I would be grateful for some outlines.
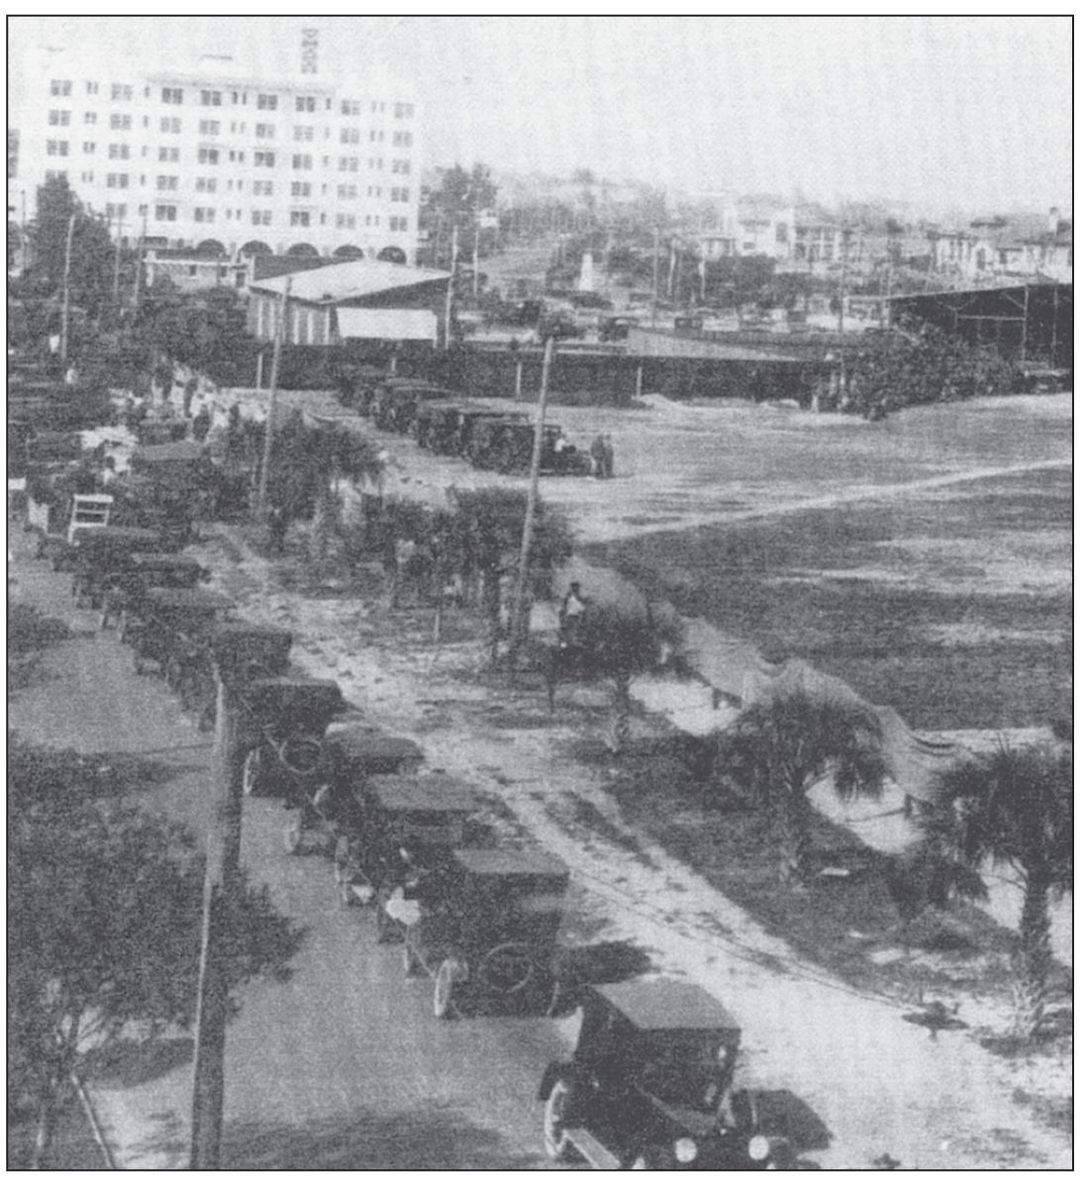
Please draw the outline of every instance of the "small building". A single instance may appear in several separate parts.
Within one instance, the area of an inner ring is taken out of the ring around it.
[[[444,317],[450,273],[367,258],[318,267],[291,274],[249,280],[248,331],[259,340],[274,341],[283,293],[289,283],[284,342],[291,345],[339,346],[354,341],[413,341],[437,345],[443,341]]]
[[[232,260],[224,255],[224,248],[217,250],[195,251],[180,249],[148,249],[143,260],[145,285],[151,289],[158,278],[165,278],[180,291],[187,292],[216,287],[244,288],[248,270],[247,260]]]
[[[1061,218],[1058,208],[1052,208],[1047,219],[1027,217],[992,217],[973,221],[966,227],[935,231],[931,235],[933,250],[933,267],[939,274],[970,283],[999,283],[1014,279],[1041,279],[1072,283],[1073,222]]]

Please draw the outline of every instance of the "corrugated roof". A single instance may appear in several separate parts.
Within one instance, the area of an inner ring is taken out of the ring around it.
[[[688,982],[661,979],[649,981],[632,981],[594,986],[594,990],[616,1008],[638,1028],[644,1030],[689,1029],[694,1030],[739,1029],[739,1024],[720,1002],[697,985]]]
[[[249,285],[252,290],[281,294],[289,277],[291,298],[311,303],[340,302],[373,295],[385,291],[407,288],[450,279],[450,273],[372,259],[358,259],[284,276],[256,280]]]

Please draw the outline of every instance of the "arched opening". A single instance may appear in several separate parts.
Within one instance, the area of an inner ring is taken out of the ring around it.
[[[226,249],[223,243],[214,239],[208,239],[199,243],[195,249],[195,254],[217,257],[223,257],[226,253]]]
[[[240,250],[241,255],[269,255],[274,253],[271,247],[264,242],[257,240],[251,240],[243,245]]]
[[[352,260],[359,259],[364,257],[364,251],[355,245],[349,244],[345,244],[333,250],[333,257],[345,260]]]
[[[296,257],[319,257],[319,252],[315,247],[308,243],[301,243],[292,244],[285,253],[289,256]]]
[[[404,264],[408,261],[405,251],[401,248],[397,246],[388,246],[381,250],[377,256],[379,260],[399,264]]]

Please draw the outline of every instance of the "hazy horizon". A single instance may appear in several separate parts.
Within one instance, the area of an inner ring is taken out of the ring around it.
[[[1072,192],[1072,25],[1069,17],[401,17],[9,17],[9,127],[29,100],[25,60],[37,45],[68,47],[102,57],[128,56],[152,67],[214,51],[257,60],[271,76],[296,59],[301,26],[320,28],[322,64],[350,71],[366,61],[386,62],[395,73],[414,78],[423,111],[424,166],[481,161],[500,171],[565,175],[584,167],[613,180],[633,179],[688,192],[720,190],[790,193],[798,189],[814,201],[885,200],[979,213],[1058,206],[1069,212]]]

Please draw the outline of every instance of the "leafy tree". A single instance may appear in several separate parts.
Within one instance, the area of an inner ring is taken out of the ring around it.
[[[484,257],[495,248],[498,236],[497,227],[484,224],[484,216],[495,209],[497,189],[488,166],[476,162],[469,171],[459,164],[444,170],[438,185],[431,188],[421,207],[419,217],[420,226],[430,234],[433,266],[449,266],[451,261],[453,228],[458,230],[461,255],[465,257],[472,250],[475,230],[478,234],[479,256]]]
[[[717,739],[716,768],[756,804],[769,810],[779,844],[779,871],[782,882],[800,883],[808,874],[810,845],[810,789],[826,775],[831,774],[836,793],[843,799],[880,794],[887,769],[881,749],[881,727],[875,715],[865,707],[813,695],[803,687],[788,688],[751,703]]]
[[[1051,964],[1049,901],[1073,889],[1073,784],[1071,750],[1033,746],[1013,748],[1003,742],[994,753],[959,761],[940,776],[937,804],[918,816],[925,842],[937,853],[975,870],[990,861],[994,867],[1010,870],[1023,894],[1018,947],[1014,960],[1016,985],[1014,990],[1015,1032],[1023,1041],[1035,1038],[1046,1012]]]
[[[679,617],[672,615],[658,616],[649,606],[632,608],[615,603],[591,603],[584,615],[580,633],[585,660],[601,677],[610,681],[613,689],[613,725],[610,746],[614,754],[624,753],[630,732],[632,681],[682,656],[684,629]]]
[[[501,629],[500,620],[503,601],[501,582],[517,573],[528,496],[524,490],[492,486],[473,489],[450,489],[449,498],[455,518],[455,546],[464,583],[480,582],[482,607],[490,626],[490,637],[494,658]],[[528,577],[530,594],[547,595],[551,589],[551,577],[554,570],[568,560],[572,552],[572,532],[566,517],[560,510],[547,506],[539,499],[536,504]]]
[[[168,295],[149,304],[143,313],[142,322],[150,346],[171,360],[205,373],[218,384],[224,386],[242,385],[251,382],[256,344],[247,333],[244,306],[233,289],[213,288],[202,292]]]
[[[154,1038],[170,1027],[189,1025],[194,1015],[201,937],[203,870],[193,835],[185,828],[104,794],[113,781],[90,759],[13,742],[9,746],[8,941],[8,1005],[9,1103],[29,1095],[36,1111],[35,1167],[46,1166],[59,1107],[73,1072],[92,1069],[85,1050],[103,1050],[123,1037]],[[298,928],[275,911],[265,888],[243,887],[228,913],[225,972],[231,988],[256,978],[284,979],[302,937]]]
[[[67,238],[70,219],[75,218],[71,254],[70,289],[72,305],[84,307],[93,317],[111,299],[114,264],[114,247],[105,223],[88,213],[71,189],[64,175],[48,179],[38,190],[36,216],[30,228],[33,259],[30,279],[44,293],[60,295],[63,285]]]

